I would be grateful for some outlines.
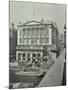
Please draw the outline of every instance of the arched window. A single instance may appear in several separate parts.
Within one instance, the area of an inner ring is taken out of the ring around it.
[[[23,60],[26,60],[26,54],[24,52],[22,55]]]
[[[23,57],[26,57],[26,55],[27,54],[23,53]]]
[[[41,57],[41,55],[42,54],[38,53],[38,57]]]
[[[21,53],[19,53],[18,56],[18,60],[21,60]]]
[[[35,57],[36,57],[36,54],[34,52],[32,56]]]
[[[30,53],[29,54],[28,52],[27,57],[30,57]]]

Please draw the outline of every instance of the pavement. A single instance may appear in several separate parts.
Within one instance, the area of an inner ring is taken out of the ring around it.
[[[55,61],[53,65],[49,70],[42,80],[38,86],[39,87],[44,87],[57,86],[61,86],[62,84],[63,71],[64,67],[65,53],[65,49],[63,49],[63,50],[59,56]]]

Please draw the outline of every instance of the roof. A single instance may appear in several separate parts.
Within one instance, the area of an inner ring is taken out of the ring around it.
[[[28,25],[32,25],[45,24],[52,24],[52,21],[46,21],[42,20],[44,21],[38,21],[33,20],[29,21],[25,22],[27,23],[21,24],[21,22],[18,26],[20,27]]]

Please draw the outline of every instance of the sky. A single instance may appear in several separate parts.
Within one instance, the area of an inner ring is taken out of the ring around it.
[[[53,4],[41,3],[33,2],[35,3],[30,2],[16,1],[10,1],[9,8],[9,25],[11,26],[12,21],[15,25],[17,28],[17,26],[19,23],[19,22],[23,23],[27,21],[28,19],[28,21],[32,20],[41,21],[41,19],[44,19],[45,21],[49,20],[53,20],[51,21],[56,22],[58,29],[59,32],[62,33],[63,33],[64,29],[63,30],[64,26],[65,22],[66,24],[66,5],[62,4]]]

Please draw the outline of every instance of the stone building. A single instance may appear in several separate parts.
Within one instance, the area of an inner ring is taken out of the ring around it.
[[[46,52],[46,48],[50,49],[50,48],[54,47],[55,49],[58,43],[58,30],[56,26],[56,23],[54,23],[51,21],[46,21],[46,22],[43,20],[39,21],[31,20],[32,21],[27,21],[27,22],[23,24],[19,24],[18,26],[17,39],[16,55],[16,60],[27,60],[27,59],[32,61],[36,58],[35,57],[41,58],[39,57],[44,57],[42,56],[46,54],[43,54]]]
[[[11,60],[16,58],[16,51],[17,39],[17,30],[15,28],[13,22],[12,25],[10,29],[9,30],[9,56],[10,62]]]

